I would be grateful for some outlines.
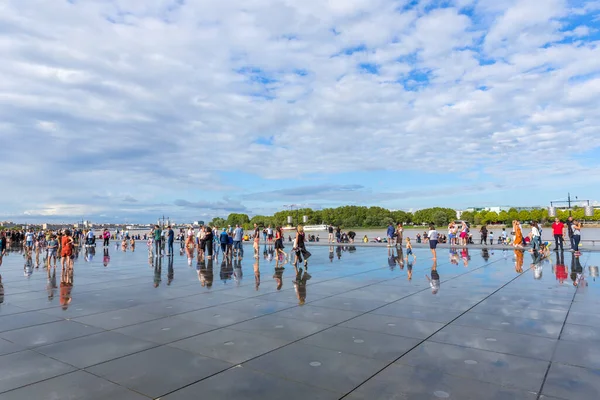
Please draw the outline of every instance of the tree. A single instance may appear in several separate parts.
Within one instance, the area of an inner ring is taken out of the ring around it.
[[[466,211],[461,214],[461,218],[462,220],[467,222],[470,224],[474,224],[475,222],[475,217],[474,213],[467,211]]]
[[[498,221],[503,223],[506,224],[510,224],[511,222],[508,212],[507,212],[503,210],[498,214]]]
[[[432,218],[433,223],[437,226],[444,226],[448,224],[449,220],[448,221],[448,216],[444,211],[438,210],[433,213]]]
[[[248,215],[239,213],[230,213],[227,219],[227,225],[233,225],[231,226],[237,225],[241,225],[248,224],[250,221]]]
[[[226,225],[228,225],[227,224],[226,220],[220,217],[214,217],[209,223],[210,226],[213,227],[222,227]]]

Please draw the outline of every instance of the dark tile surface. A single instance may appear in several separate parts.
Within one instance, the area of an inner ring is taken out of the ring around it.
[[[441,323],[448,323],[463,313],[460,311],[440,308],[416,306],[414,305],[408,306],[402,303],[393,303],[371,312],[371,313],[375,314],[406,318],[436,322]]]
[[[280,340],[265,336],[235,330],[226,328],[223,328],[207,333],[172,343],[168,345],[195,353],[237,364],[241,363],[250,359],[261,355],[290,343],[290,341]]]
[[[339,399],[341,394],[306,385],[295,381],[288,380],[243,367],[237,367],[175,392],[162,398],[161,400],[195,400],[199,398],[214,399],[225,399],[288,400],[332,400]]]
[[[131,391],[123,387],[88,373],[81,371],[77,371],[57,377],[12,391],[0,395],[3,400],[22,400],[26,399],[45,400],[104,400],[108,399],[129,400],[148,400],[148,397],[142,395]]]
[[[341,324],[341,326],[351,328],[367,330],[375,332],[383,333],[421,339],[428,337],[438,330],[444,327],[444,324],[434,322],[404,318],[400,318],[383,315],[366,314]]]
[[[540,336],[557,339],[561,331],[563,324],[558,322],[548,322],[541,320],[529,319],[517,317],[510,317],[506,316],[501,318],[491,314],[481,314],[473,312],[468,312],[457,319],[454,324],[475,327],[486,329],[517,333],[528,335]]]
[[[159,318],[156,315],[143,313],[143,312],[126,309],[122,309],[83,317],[75,318],[74,321],[85,324],[102,328],[108,330],[115,329],[148,321]]]
[[[60,321],[60,318],[53,317],[36,311],[32,311],[30,312],[1,316],[0,317],[0,332],[4,332],[36,325],[40,325],[52,322]]]
[[[374,332],[358,329],[346,328],[339,326],[325,330],[300,341],[299,343],[340,351],[344,353],[352,354],[382,360],[393,361],[418,344],[420,340],[416,339]]]
[[[89,372],[153,398],[158,397],[195,382],[231,367],[229,363],[205,357],[172,347],[162,346],[101,364],[87,369]]]
[[[295,307],[277,312],[276,315],[283,317],[313,322],[329,324],[337,324],[349,320],[363,313],[316,306],[316,305],[309,304],[299,307]]]
[[[331,326],[326,324],[286,318],[275,315],[268,315],[230,326],[231,329],[248,332],[250,334],[262,335],[282,340],[297,340],[325,329]]]
[[[552,363],[542,391],[543,394],[571,400],[588,400],[600,398],[600,370],[596,369],[588,369],[556,363]]]
[[[446,327],[431,337],[430,341],[445,343],[508,354],[529,357],[544,360],[550,360],[557,343],[555,339],[490,330],[455,325],[451,325]]]
[[[515,271],[515,251],[489,251],[489,260],[484,260],[480,250],[470,250],[468,263],[450,264],[445,257],[439,257],[437,267],[441,280],[440,290],[434,295],[425,277],[432,266],[428,249],[414,248],[419,260],[413,266],[412,280],[407,280],[407,268],[388,268],[387,248],[358,248],[328,262],[328,247],[313,247],[305,305],[299,306],[294,267],[286,264],[281,291],[273,277],[275,261],[260,259],[261,283],[256,285],[253,259],[243,259],[234,277],[221,270],[221,260],[213,263],[213,284],[202,286],[195,262],[189,267],[185,256],[175,255],[171,270],[165,257],[160,266],[149,264],[145,249],[133,253],[110,250],[110,266],[104,267],[100,247],[93,262],[85,262],[81,254],[75,262],[74,285],[66,305],[61,299],[58,270],[57,288],[52,290],[43,267],[24,279],[21,255],[5,257],[1,271],[5,292],[4,303],[0,303],[0,399],[93,399],[108,398],[137,400],[142,398],[193,399],[201,398],[313,399],[377,399],[382,398],[527,400],[536,398],[552,361],[540,400],[596,399],[600,352],[600,281],[592,279],[590,266],[600,265],[600,253],[583,253],[581,260],[587,285],[559,284],[555,275],[556,253],[542,263],[543,275],[525,266],[522,274]]]
[[[83,368],[147,349],[158,345],[154,343],[132,338],[128,336],[112,332],[104,332],[97,334],[78,338],[67,341],[36,348],[36,351],[79,368]]]
[[[101,332],[104,330],[98,328],[86,325],[76,322],[63,320],[46,324],[42,326],[34,326],[1,333],[0,337],[22,345],[28,348],[38,347],[57,342],[64,341]]]
[[[9,340],[0,339],[0,356],[24,350],[24,347],[15,343],[8,341]]]
[[[538,391],[542,384],[549,362],[480,350],[430,342],[426,342],[402,357],[397,363],[425,369],[436,370],[449,374],[528,391]]]
[[[36,353],[32,351],[27,350],[21,352],[0,356],[0,393],[23,386],[37,382],[76,370],[71,366]]]
[[[356,400],[387,399],[431,400],[438,398],[444,398],[466,400],[537,400],[537,394],[512,388],[500,386],[490,383],[445,374],[437,370],[432,370],[400,365],[391,365],[355,391],[347,398]]]
[[[213,330],[218,328],[213,325],[210,325],[174,317],[168,317],[137,324],[114,330],[113,332],[129,336],[133,338],[140,339],[160,344],[165,344]]]
[[[346,393],[385,366],[386,362],[317,347],[295,343],[250,361],[243,366],[263,371],[283,378],[301,382],[340,393]]]

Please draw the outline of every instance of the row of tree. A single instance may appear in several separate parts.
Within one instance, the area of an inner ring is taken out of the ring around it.
[[[255,223],[261,226],[287,226],[288,216],[292,217],[294,225],[302,221],[304,215],[308,217],[308,224],[314,225],[321,224],[330,224],[344,228],[384,228],[390,223],[402,223],[406,225],[420,225],[433,223],[437,226],[446,226],[450,221],[458,219],[454,209],[437,207],[418,210],[413,213],[402,211],[393,211],[380,207],[344,206],[336,208],[328,208],[320,210],[314,210],[307,208],[290,211],[280,211],[271,216],[258,215],[251,218],[247,214],[231,213],[226,219],[218,217],[213,219],[209,224],[213,226],[239,225],[249,228]],[[544,223],[549,220],[547,209],[519,210],[512,208],[507,211],[501,211],[500,213],[484,211],[462,213],[461,219],[475,225],[488,224],[506,224],[510,225],[513,220],[519,220],[523,222],[536,221]],[[584,208],[574,208],[573,217],[584,221]],[[600,209],[596,209],[594,217],[588,217],[587,220],[600,221]],[[564,220],[568,217],[568,211],[558,211],[559,217]]]

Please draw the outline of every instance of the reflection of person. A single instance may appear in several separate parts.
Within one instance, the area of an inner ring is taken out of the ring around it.
[[[174,270],[173,265],[174,257],[171,252],[171,254],[168,258],[168,273],[167,277],[168,277],[167,285],[170,285],[174,278]]]
[[[4,303],[4,297],[5,293],[4,288],[2,281],[2,277],[0,274],[0,304]]]
[[[427,274],[426,277],[429,282],[430,286],[432,290],[432,294],[437,294],[440,288],[440,277],[438,272],[437,271],[437,264],[435,260],[431,268],[431,279]]]
[[[154,267],[154,287],[156,288],[159,286],[162,279],[162,258],[158,256],[157,255]]]
[[[564,254],[561,250],[561,252],[557,253],[557,258],[555,268],[555,272],[556,278],[559,282],[561,284],[565,283],[564,282],[567,278],[567,272],[566,267],[564,264]]]
[[[304,305],[306,301],[306,285],[307,281],[312,277],[307,271],[303,271],[303,268],[298,268],[297,264],[294,264],[294,268],[296,273],[296,277],[294,281],[294,288],[299,301],[299,305]]]
[[[103,263],[104,267],[107,267],[109,265],[110,261],[109,249],[107,248],[105,248],[103,252]]]
[[[273,277],[276,282],[276,288],[278,291],[281,290],[283,283],[283,273],[285,269],[283,266],[279,266],[279,264],[276,264]]]
[[[518,273],[522,273],[523,271],[524,255],[523,251],[516,249],[514,250],[515,260],[515,271]]]
[[[407,278],[410,282],[412,280],[413,266],[413,265],[415,261],[414,259],[413,262],[411,262],[407,261]],[[407,258],[408,260],[408,257]]]
[[[257,258],[253,266],[254,273],[255,279],[255,290],[259,291],[260,281],[260,275],[259,258]]]
[[[71,294],[73,285],[73,268],[62,268],[61,274],[60,291],[60,303],[63,310],[67,309],[72,300]]]

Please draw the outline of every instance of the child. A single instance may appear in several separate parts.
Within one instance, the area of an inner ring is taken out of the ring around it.
[[[416,256],[413,254],[412,245],[409,237],[407,237],[406,240],[406,260],[408,261],[409,254],[413,256],[413,261],[417,260],[416,259]]]
[[[48,251],[48,267],[49,269],[51,265],[51,261],[53,260],[54,268],[56,268],[57,255],[58,247],[58,241],[56,237],[56,235],[52,235],[49,240],[47,245]]]
[[[492,231],[490,231],[488,235],[491,246],[492,245],[494,244],[493,242],[494,238],[494,235]]]

